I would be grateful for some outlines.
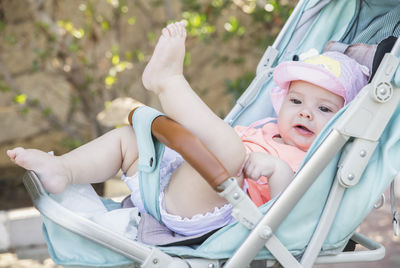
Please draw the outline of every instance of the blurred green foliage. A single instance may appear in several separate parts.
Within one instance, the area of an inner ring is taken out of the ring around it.
[[[227,93],[233,95],[234,99],[238,99],[245,90],[248,87],[255,76],[255,72],[246,72],[241,76],[236,79],[232,80],[227,80],[226,83],[226,89]]]
[[[272,41],[282,27],[297,1],[293,0],[216,0],[207,1],[187,0],[137,0],[133,1],[121,0],[82,0],[77,2],[75,16],[69,18],[59,14],[48,14],[53,21],[39,19],[33,11],[42,12],[34,1],[26,1],[31,4],[32,16],[37,38],[45,41],[45,45],[40,42],[31,45],[36,58],[32,62],[32,72],[48,71],[51,65],[51,71],[63,75],[73,88],[70,103],[69,118],[73,118],[72,114],[81,111],[93,125],[92,138],[101,134],[105,131],[94,118],[113,98],[124,95],[132,82],[121,81],[121,76],[131,69],[141,73],[157,41],[159,30],[170,22],[183,19],[187,20],[188,46],[194,47],[201,43],[205,43],[209,46],[220,47],[224,44],[239,44],[237,50],[227,54],[222,48],[208,63],[213,66],[228,65],[244,66],[247,60],[246,53],[255,53],[261,57],[265,49]],[[0,72],[0,92],[14,92],[12,101],[21,106],[21,111],[27,113],[31,109],[40,109],[45,118],[51,119],[53,126],[57,127],[52,109],[40,105],[40,101],[32,99],[27,92],[23,92],[11,84],[10,79],[5,79],[5,75]],[[250,83],[254,76],[254,72],[246,71],[237,77],[226,79],[226,93],[231,95],[234,99],[238,98]],[[17,33],[8,29],[8,22],[3,15],[5,11],[0,9],[0,39],[3,45],[14,46],[20,41]],[[130,47],[122,46],[124,39],[133,37],[124,35],[123,27],[133,27],[139,34],[133,38],[141,41]],[[83,139],[78,127],[73,128],[73,121],[68,133],[72,136],[71,143],[64,141],[69,147],[82,144],[78,141]],[[184,65],[193,67],[192,56],[189,49],[185,53]],[[61,0],[56,3],[49,0],[48,5],[55,6],[70,2]],[[107,51],[101,54],[97,52],[100,48]],[[250,47],[252,51],[243,51]]]

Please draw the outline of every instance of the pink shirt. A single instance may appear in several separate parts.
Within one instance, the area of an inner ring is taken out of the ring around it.
[[[267,153],[279,158],[288,163],[288,164],[292,169],[295,174],[306,154],[307,153],[294,146],[281,143],[273,139],[280,136],[279,135],[277,124],[273,123],[268,123],[260,128],[237,126],[234,129],[239,135],[246,148],[247,153],[254,152],[262,152]],[[248,185],[247,192],[254,203],[259,206],[270,200],[270,195],[266,177],[262,177],[256,182],[250,179],[245,179]]]

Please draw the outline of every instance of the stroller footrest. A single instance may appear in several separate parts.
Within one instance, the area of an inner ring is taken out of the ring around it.
[[[362,246],[368,249],[368,250],[349,252],[344,252],[337,255],[331,256],[322,256],[317,258],[315,264],[343,263],[360,262],[368,262],[377,261],[383,259],[385,255],[385,249],[383,245],[363,235],[355,232],[351,239],[358,243]]]

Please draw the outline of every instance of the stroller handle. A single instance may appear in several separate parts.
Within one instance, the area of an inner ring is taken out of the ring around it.
[[[224,190],[219,187],[223,182],[231,177],[229,173],[222,164],[216,157],[201,141],[201,140],[194,135],[180,124],[166,116],[159,116],[153,120],[151,129],[153,136],[159,140],[162,143],[172,149],[181,154],[184,159],[200,174],[215,191],[220,192]],[[132,126],[132,116],[136,109],[136,108],[129,113],[129,122]]]

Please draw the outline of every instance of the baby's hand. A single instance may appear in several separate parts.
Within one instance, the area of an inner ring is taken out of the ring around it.
[[[243,172],[244,176],[253,180],[258,180],[261,176],[265,176],[269,177],[275,172],[276,166],[277,161],[282,161],[275,157],[265,153],[259,152],[253,152],[248,155],[245,161],[243,168]]]

